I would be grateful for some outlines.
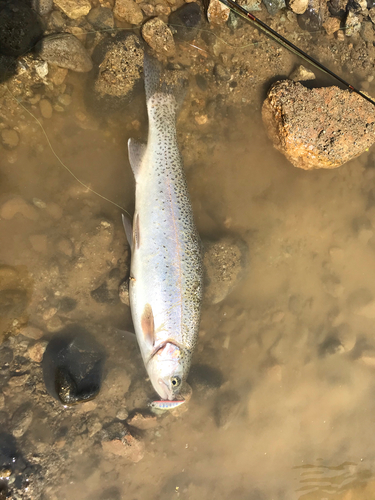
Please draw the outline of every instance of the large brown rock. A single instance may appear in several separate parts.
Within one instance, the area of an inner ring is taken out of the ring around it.
[[[355,93],[335,87],[308,89],[299,83],[288,80],[283,80],[275,83],[270,89],[263,105],[262,116],[268,135],[273,142],[275,148],[282,152],[291,163],[296,167],[307,170],[319,168],[336,168],[362,153],[375,142],[375,107],[369,102]]]

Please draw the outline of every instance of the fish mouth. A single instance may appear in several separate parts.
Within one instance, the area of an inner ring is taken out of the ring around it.
[[[172,392],[167,385],[162,379],[159,379],[158,382],[157,392],[161,398],[161,399],[170,401],[174,399],[174,396]]]

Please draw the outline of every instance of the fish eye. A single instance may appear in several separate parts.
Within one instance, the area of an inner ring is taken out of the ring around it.
[[[171,383],[173,388],[176,388],[180,386],[181,382],[181,381],[180,377],[176,376],[175,376],[171,378]]]

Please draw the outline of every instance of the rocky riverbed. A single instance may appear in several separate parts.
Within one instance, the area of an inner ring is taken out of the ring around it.
[[[273,148],[262,123],[261,110],[272,83],[290,78],[272,89],[274,103],[284,85],[294,89],[299,116],[287,98],[276,104],[286,110],[284,124],[298,125],[322,118],[309,94],[335,104],[335,122],[343,145],[350,150],[344,161],[371,146],[371,140],[350,148],[351,123],[360,136],[359,112],[340,121],[340,104],[331,90],[309,90],[336,83],[316,71],[300,70],[301,62],[213,0],[208,5],[180,0],[32,0],[0,1],[0,373],[0,499],[31,500],[114,500],[125,498],[262,500],[267,498],[312,500],[329,489],[331,499],[370,498],[375,492],[375,445],[373,434],[375,344],[372,337],[374,310],[374,153],[371,148],[334,171],[305,172],[295,168]],[[126,332],[132,328],[126,287],[130,257],[121,222],[121,211],[133,211],[134,183],[127,159],[127,138],[144,139],[147,127],[142,76],[143,50],[150,50],[171,72],[184,71],[190,84],[178,121],[178,136],[199,231],[203,242],[206,286],[200,338],[186,390],[187,404],[166,414],[154,414],[147,405],[154,396],[133,337]],[[320,1],[246,0],[240,3],[277,31],[365,92],[374,95],[374,4],[367,2]],[[318,134],[316,140],[325,154],[327,140]],[[310,108],[302,106],[310,98]]]

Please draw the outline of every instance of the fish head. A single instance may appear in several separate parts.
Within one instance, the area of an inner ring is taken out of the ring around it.
[[[148,363],[147,368],[148,374],[154,388],[161,398],[162,399],[172,401],[177,397],[187,374],[184,360],[185,356],[183,350],[174,344],[168,342],[155,353]]]

